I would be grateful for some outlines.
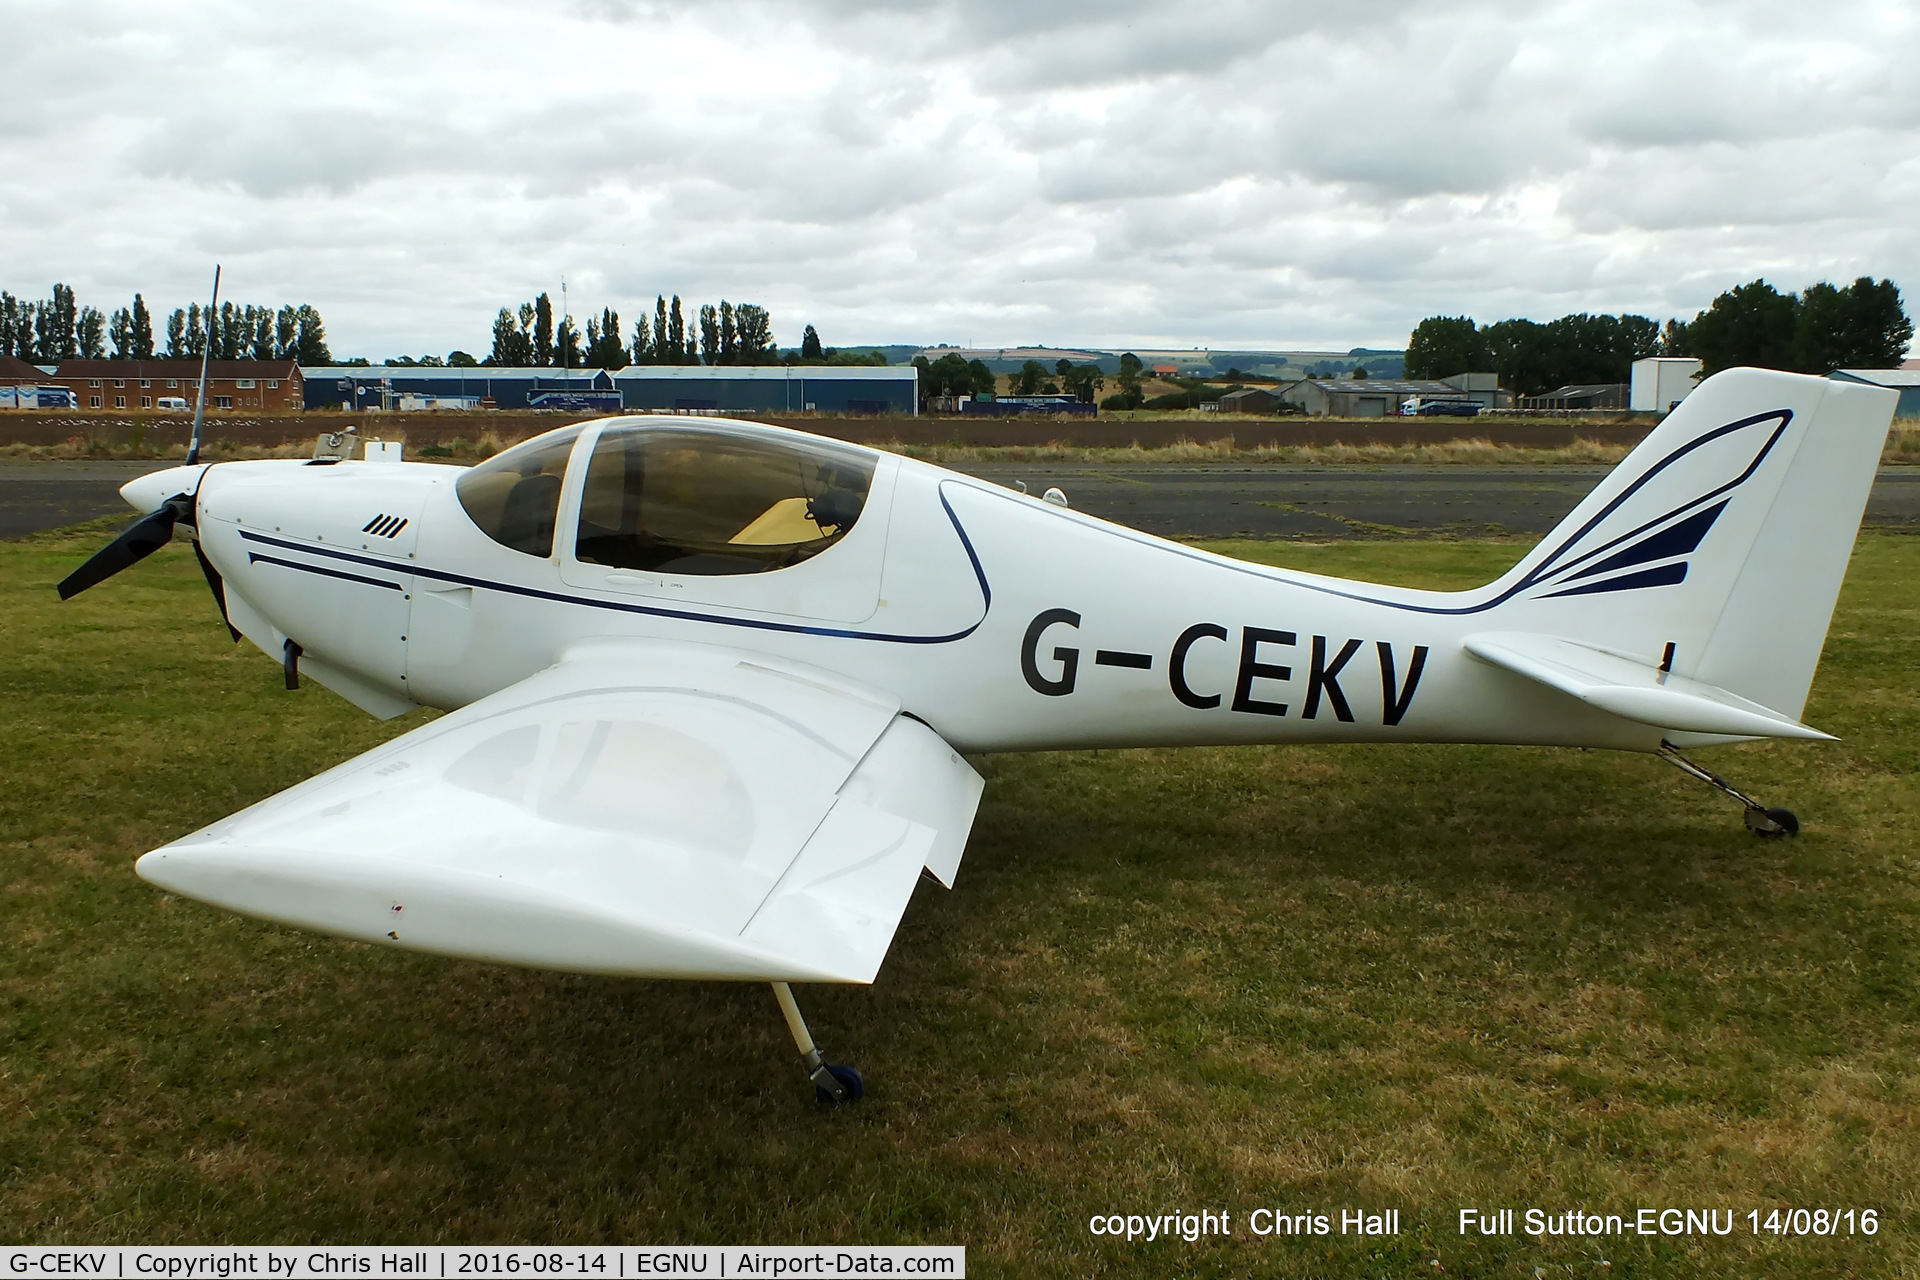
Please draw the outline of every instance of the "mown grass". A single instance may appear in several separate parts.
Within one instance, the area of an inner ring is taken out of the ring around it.
[[[65,606],[50,585],[101,540],[98,532],[0,544],[0,680],[8,711],[0,802],[0,1238],[18,1241],[962,1242],[975,1275],[1813,1276],[1914,1274],[1920,1164],[1916,692],[1910,640],[1920,627],[1920,539],[1863,536],[1807,716],[1845,741],[1706,752],[1713,763],[1807,824],[1794,843],[1753,841],[1732,806],[1645,757],[1469,747],[1124,751],[986,758],[988,789],[955,892],[922,884],[875,988],[803,988],[800,997],[830,1055],[862,1066],[872,1090],[854,1109],[815,1108],[765,988],[587,978],[477,966],[308,936],[164,896],[134,877],[137,854],[410,727],[373,722],[318,688],[287,694],[272,661],[228,644],[191,560],[179,546]],[[1460,1207],[1614,1208],[1808,1206],[1877,1208],[1881,1233],[1855,1240],[1548,1241],[1459,1237]],[[1308,568],[1442,586],[1486,579],[1520,553],[1519,544],[1515,543],[1214,544]],[[1400,1207],[1407,1231],[1394,1241],[1252,1239],[1245,1215],[1258,1208]],[[1119,1245],[1088,1236],[1090,1214],[1204,1209],[1234,1213],[1235,1240]]]

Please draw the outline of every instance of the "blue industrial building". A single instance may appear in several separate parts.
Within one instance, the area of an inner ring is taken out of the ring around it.
[[[512,368],[475,368],[376,365],[366,366],[302,367],[306,409],[344,408],[398,408],[400,396],[490,400],[494,409],[528,409],[531,399],[542,392],[613,393],[615,389],[605,369]]]
[[[426,366],[347,366],[303,368],[306,408],[408,408],[403,400],[487,401],[496,409],[540,408],[542,399],[556,404],[607,403],[616,395],[622,409],[762,413],[814,412],[856,415],[917,414],[917,369],[911,366],[642,366],[619,370],[532,368],[457,368]]]
[[[626,409],[766,413],[816,412],[854,415],[917,414],[917,368],[910,366],[673,366],[638,365],[611,374]]]

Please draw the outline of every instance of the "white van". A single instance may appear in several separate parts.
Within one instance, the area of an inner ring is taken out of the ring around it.
[[[168,396],[158,398],[155,403],[155,407],[161,411],[186,411],[189,407],[186,398]]]

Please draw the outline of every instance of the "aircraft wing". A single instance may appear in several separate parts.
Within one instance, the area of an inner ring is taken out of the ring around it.
[[[167,889],[240,912],[362,940],[457,956],[563,970],[690,978],[862,982],[873,980],[923,866],[951,886],[983,786],[978,774],[928,726],[900,712],[898,699],[806,666],[707,646],[607,640],[578,647],[555,666],[141,858],[140,874]]]
[[[1659,670],[1656,666],[1565,639],[1527,632],[1474,633],[1461,642],[1471,656],[1558,690],[1625,719],[1676,731],[1744,737],[1777,737],[1831,740],[1831,736],[1716,686]]]

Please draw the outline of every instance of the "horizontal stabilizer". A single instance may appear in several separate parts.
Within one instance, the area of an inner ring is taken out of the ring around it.
[[[1622,718],[1674,731],[1733,736],[1832,740],[1831,736],[1716,686],[1661,670],[1655,665],[1552,636],[1517,631],[1473,634],[1462,640],[1463,649],[1477,659],[1538,682]]]

